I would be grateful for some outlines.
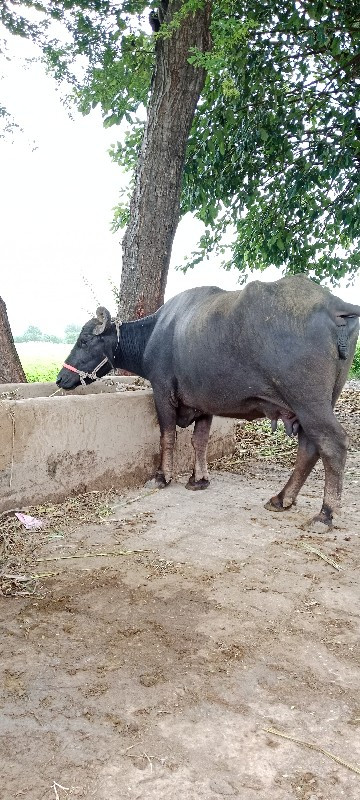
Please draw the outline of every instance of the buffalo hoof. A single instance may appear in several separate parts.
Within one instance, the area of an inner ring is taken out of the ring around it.
[[[295,505],[295,501],[288,501],[284,503],[283,499],[278,496],[274,496],[263,506],[268,510],[274,512],[281,512],[285,511],[289,509],[294,505]]]
[[[186,489],[193,490],[193,491],[198,490],[202,490],[208,488],[210,484],[210,481],[204,478],[201,479],[197,481],[196,482],[193,474],[186,485]]]
[[[307,526],[311,528],[311,530],[317,533],[322,534],[326,533],[333,528],[333,518],[321,512],[310,520]]]
[[[162,489],[167,487],[169,485],[170,481],[167,482],[165,478],[164,474],[159,472],[160,473],[156,473],[155,478],[155,485],[158,489]]]
[[[285,510],[282,500],[276,496],[274,496],[267,502],[266,502],[264,506],[266,510],[267,510],[275,512],[281,512]]]

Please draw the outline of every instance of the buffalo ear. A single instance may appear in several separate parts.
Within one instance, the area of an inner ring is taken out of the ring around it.
[[[96,335],[101,335],[104,331],[110,327],[111,323],[111,316],[109,311],[104,307],[97,307],[96,313],[97,323],[92,331]]]

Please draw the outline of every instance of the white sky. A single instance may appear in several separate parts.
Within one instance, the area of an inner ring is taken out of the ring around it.
[[[41,64],[25,65],[24,58],[34,54],[34,48],[29,43],[18,40],[15,45],[18,56],[14,61],[1,63],[0,101],[13,115],[24,131],[0,140],[0,294],[6,302],[10,322],[14,334],[20,334],[32,323],[47,333],[61,334],[68,323],[82,323],[95,312],[96,301],[115,310],[109,279],[119,286],[121,265],[121,232],[114,234],[110,231],[112,209],[118,201],[119,190],[127,181],[118,166],[111,162],[107,149],[120,137],[117,128],[104,130],[99,110],[84,118],[74,111],[72,121],[63,105],[55,83],[45,72]],[[171,296],[191,286],[214,284],[230,290],[237,287],[238,271],[224,272],[215,263],[207,262],[184,275],[174,269],[195,246],[201,229],[200,223],[188,216],[180,224],[175,240],[166,296]],[[351,302],[360,303],[360,277],[350,290],[343,287],[335,292]],[[261,276],[267,281],[279,277],[277,270],[269,270]],[[97,301],[83,281],[83,275],[92,286]],[[10,52],[14,52],[14,42],[10,43]]]

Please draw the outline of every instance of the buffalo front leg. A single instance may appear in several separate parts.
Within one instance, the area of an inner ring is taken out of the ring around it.
[[[160,464],[155,476],[155,481],[159,489],[164,487],[169,484],[173,476],[173,461],[175,438],[176,433],[175,429],[166,429],[161,433],[160,442]]]
[[[176,411],[170,400],[163,396],[157,397],[154,391],[154,396],[156,408],[160,429],[160,464],[155,476],[155,482],[158,488],[165,488],[171,481],[173,474],[173,466],[174,448],[176,436]]]
[[[207,450],[210,430],[212,419],[212,415],[204,415],[196,420],[191,442],[195,452],[195,461],[193,473],[186,486],[187,489],[196,490],[201,490],[209,487],[209,478],[207,464]]]
[[[303,485],[313,468],[319,457],[319,453],[316,447],[306,436],[300,427],[298,438],[299,443],[297,455],[293,473],[284,487],[278,494],[274,496],[265,504],[265,508],[271,511],[280,512],[289,509],[295,502],[298,494]]]

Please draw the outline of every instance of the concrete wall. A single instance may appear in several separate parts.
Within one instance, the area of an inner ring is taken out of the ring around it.
[[[4,399],[0,401],[0,512],[13,508],[18,508],[47,501],[61,500],[67,495],[89,490],[114,487],[121,488],[140,485],[153,475],[159,459],[159,430],[151,390],[146,388],[133,391],[109,391],[94,395],[95,384],[86,388],[84,396],[72,395],[48,397],[31,397],[27,399]],[[209,452],[209,462],[234,449],[234,421],[216,418],[213,423]],[[175,459],[175,472],[192,472],[193,452],[191,444],[191,429],[178,430]]]

